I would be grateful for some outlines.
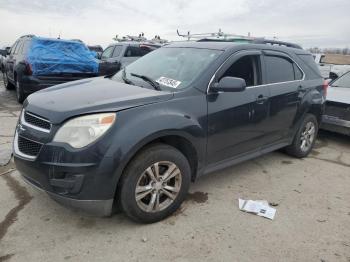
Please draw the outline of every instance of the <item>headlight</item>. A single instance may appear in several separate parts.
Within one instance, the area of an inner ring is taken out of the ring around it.
[[[100,137],[112,126],[116,119],[116,113],[102,113],[100,114],[95,114],[78,117],[70,120],[65,123],[58,131],[55,136],[53,140],[55,142],[63,142],[68,144],[75,148],[81,148],[86,146],[98,139]]]

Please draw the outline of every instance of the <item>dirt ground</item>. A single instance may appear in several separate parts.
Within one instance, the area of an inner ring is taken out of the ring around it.
[[[350,262],[350,138],[344,136],[322,132],[310,157],[302,160],[292,158],[280,152],[275,152],[204,177],[191,186],[190,193],[187,200],[176,214],[161,222],[149,225],[142,225],[131,222],[121,213],[109,218],[97,218],[65,208],[53,201],[45,194],[37,191],[23,182],[10,159],[12,138],[20,107],[15,101],[15,91],[6,91],[1,83],[0,88],[0,248],[0,261],[165,261],[338,261]],[[274,221],[239,211],[238,206],[238,198],[251,199],[265,199],[276,205],[277,213]]]

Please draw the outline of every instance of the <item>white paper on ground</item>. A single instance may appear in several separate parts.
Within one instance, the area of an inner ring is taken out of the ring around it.
[[[259,216],[265,217],[270,219],[273,220],[276,212],[276,209],[269,206],[268,202],[265,200],[249,200],[239,199],[239,209],[246,212],[253,213]]]

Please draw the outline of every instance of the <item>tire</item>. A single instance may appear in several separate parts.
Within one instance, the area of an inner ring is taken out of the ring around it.
[[[22,84],[16,79],[15,78],[16,83],[15,88],[16,88],[16,92],[17,100],[19,103],[23,103],[23,102],[26,98],[26,96],[24,92]]]
[[[121,186],[118,194],[121,208],[127,216],[135,222],[144,223],[152,223],[157,222],[167,217],[177,210],[185,199],[189,189],[191,178],[191,170],[187,159],[182,153],[173,147],[163,144],[156,144],[146,148],[136,155],[130,163],[124,172],[121,179]],[[166,179],[166,174],[170,174],[170,180]],[[159,174],[157,180],[157,175],[156,168]],[[151,178],[153,173],[153,179]]]
[[[311,151],[315,143],[319,127],[318,124],[317,120],[315,116],[311,114],[306,114],[306,115],[297,132],[294,138],[293,142],[290,146],[286,147],[286,153],[292,156],[299,158],[303,158],[307,156]]]
[[[2,72],[3,81],[4,85],[7,90],[10,90],[14,88],[14,85],[9,82],[8,80],[7,73],[6,75],[5,71]]]

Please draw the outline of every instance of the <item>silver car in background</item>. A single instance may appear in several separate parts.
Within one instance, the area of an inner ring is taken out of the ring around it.
[[[347,135],[350,135],[350,72],[348,72],[343,75],[330,83],[330,87],[328,89],[326,106],[325,113],[322,120],[322,129],[323,129],[340,133]]]

